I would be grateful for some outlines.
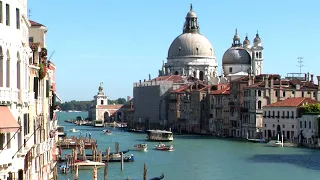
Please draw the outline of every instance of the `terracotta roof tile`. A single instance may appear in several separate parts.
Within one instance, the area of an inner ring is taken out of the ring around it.
[[[296,97],[298,98],[290,98],[280,101],[277,102],[269,105],[263,106],[266,107],[297,107],[301,106],[306,103],[311,104],[318,103],[318,101],[316,101],[310,98],[300,97]]]
[[[228,85],[228,87],[214,91],[209,94],[213,95],[226,95],[230,94],[230,88]]]
[[[29,21],[32,27],[33,26],[43,26],[46,27],[44,25],[34,21],[30,20]]]
[[[173,93],[179,93],[189,89],[190,85],[191,84],[186,84],[188,85],[184,85],[176,89],[171,91]]]
[[[122,104],[117,104],[115,105],[98,105],[97,108],[100,109],[119,109],[124,105]]]

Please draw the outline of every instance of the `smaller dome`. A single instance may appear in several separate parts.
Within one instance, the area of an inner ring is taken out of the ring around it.
[[[251,64],[251,57],[247,50],[241,47],[230,47],[224,54],[222,60],[222,64]]]
[[[260,43],[261,41],[261,40],[258,33],[257,32],[255,39],[254,38],[254,43]]]
[[[195,12],[191,10],[191,11],[188,12],[186,16],[186,18],[196,18],[197,16]]]
[[[243,42],[244,45],[246,45],[250,44],[250,42],[248,38],[248,36],[246,36],[244,41]]]

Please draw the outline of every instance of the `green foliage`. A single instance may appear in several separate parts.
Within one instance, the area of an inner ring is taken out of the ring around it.
[[[319,113],[320,115],[320,104],[318,103],[316,104],[308,104],[301,107],[302,109],[303,114],[310,113]]]
[[[71,100],[73,101],[68,101],[63,103],[57,102],[56,101],[56,105],[58,105],[62,111],[74,110],[77,111],[88,111],[89,109],[93,104],[93,100],[89,101],[79,101]],[[124,104],[126,103],[126,99],[122,98],[119,98],[115,100],[108,100],[108,104]]]
[[[126,99],[124,98],[119,98],[115,100],[108,100],[108,104],[125,104],[126,103]]]

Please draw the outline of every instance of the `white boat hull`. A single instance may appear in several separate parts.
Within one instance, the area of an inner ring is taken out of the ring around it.
[[[283,146],[282,142],[280,141],[269,141],[267,144],[267,146],[275,147],[279,147]]]
[[[144,147],[134,147],[134,150],[137,151],[147,151],[147,147],[142,148]]]

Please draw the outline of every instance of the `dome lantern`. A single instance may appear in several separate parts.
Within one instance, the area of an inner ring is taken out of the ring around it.
[[[191,3],[190,6],[190,10],[187,14],[185,20],[186,18],[183,29],[183,33],[200,33],[199,30],[199,25],[197,21],[197,16],[195,12],[193,11],[193,7]]]

